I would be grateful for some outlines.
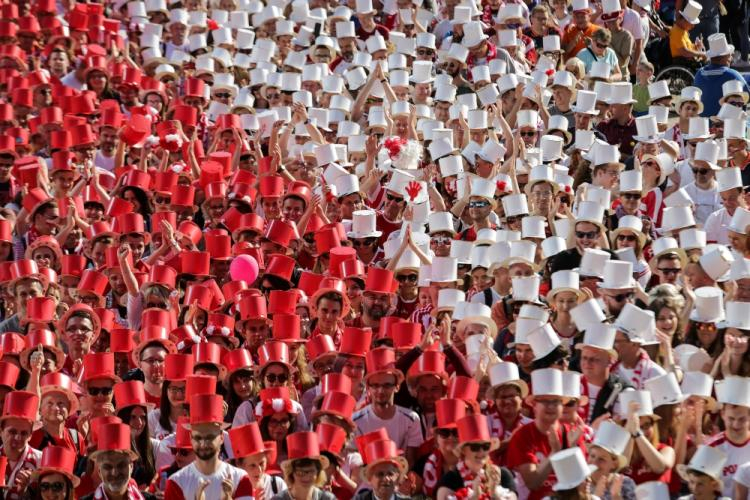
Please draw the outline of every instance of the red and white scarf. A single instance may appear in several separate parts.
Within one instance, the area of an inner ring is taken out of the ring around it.
[[[640,350],[639,357],[630,380],[630,381],[637,390],[643,389],[645,380],[647,380],[652,377],[648,376],[644,377],[644,374],[649,375],[648,364],[650,359],[644,350]],[[613,366],[613,370],[617,370],[620,365],[620,360]]]
[[[428,457],[423,470],[423,491],[426,496],[433,497],[435,492],[435,487],[437,484],[438,478],[443,475],[443,464],[444,460],[442,454],[438,449]]]
[[[138,487],[137,483],[131,478],[128,484],[127,491],[127,496],[128,500],[145,500],[141,492]],[[93,498],[96,500],[107,500],[108,498],[104,488],[104,484],[102,482],[95,491]]]
[[[475,495],[473,490],[474,482],[477,476],[476,474],[468,468],[463,460],[458,462],[457,469],[460,474],[463,481],[464,487],[454,493],[457,500],[470,498],[478,500],[491,500],[492,498],[491,492],[487,491],[484,479],[484,472],[482,469],[479,474],[482,478],[481,485],[481,490],[478,495]]]

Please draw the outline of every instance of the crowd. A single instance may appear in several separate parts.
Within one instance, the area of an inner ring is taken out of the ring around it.
[[[747,110],[750,87],[733,65],[748,59],[747,19],[738,19],[741,56],[704,9],[711,1],[678,1],[673,17],[649,0],[265,0],[113,0],[102,3],[44,0],[0,0],[0,497],[11,500],[250,500],[749,499],[750,493],[750,152]],[[654,79],[666,63],[695,70],[695,82],[675,91],[674,81]]]

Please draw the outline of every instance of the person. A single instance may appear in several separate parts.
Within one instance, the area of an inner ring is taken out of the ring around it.
[[[195,394],[191,400],[190,426],[191,440],[196,457],[194,461],[168,478],[163,497],[176,499],[185,498],[194,492],[200,496],[204,495],[208,498],[220,498],[229,497],[234,498],[253,497],[253,488],[246,472],[219,459],[219,454],[224,438],[222,430],[227,427],[223,422],[222,397],[215,394]]]
[[[26,488],[30,483],[32,474],[37,468],[41,460],[42,452],[29,446],[33,423],[36,421],[36,417],[39,401],[37,395],[26,391],[14,391],[5,397],[2,416],[0,416],[0,437],[2,441],[2,454],[8,462],[5,473],[5,480],[9,490],[5,493],[8,498],[21,499]]]
[[[233,428],[229,431],[229,435],[235,457],[236,464],[246,472],[252,484],[254,497],[264,497],[271,498],[288,488],[286,483],[278,476],[268,474],[269,462],[272,449],[267,447],[266,443],[262,440],[260,429],[255,421],[242,426]]]
[[[677,13],[674,25],[669,29],[669,42],[671,57],[689,64],[698,61],[705,61],[708,57],[706,53],[703,49],[703,45],[700,38],[695,45],[689,34],[699,22],[698,17],[702,11],[702,7],[699,3],[689,0],[685,5],[683,10]]]
[[[317,433],[303,431],[292,434],[287,437],[287,448],[293,451],[282,465],[284,476],[288,489],[274,495],[271,500],[301,500],[305,499],[322,500],[332,500],[336,498],[332,493],[325,491],[320,488],[326,481],[326,475],[325,470],[329,464],[328,459],[321,454]]]
[[[701,99],[703,103],[703,111],[700,116],[710,117],[718,114],[720,106],[719,102],[722,85],[727,81],[734,80],[739,81],[744,92],[748,92],[750,88],[741,74],[730,66],[734,52],[734,47],[728,43],[725,33],[716,33],[707,38],[708,48],[705,55],[709,63],[697,70],[693,84],[703,92]]]
[[[403,480],[408,466],[405,459],[400,456],[396,444],[390,440],[379,440],[368,443],[363,455],[369,458],[363,472],[364,477],[371,486],[369,490],[361,491],[352,498],[356,500],[373,500],[381,498],[390,498],[396,500],[404,500],[408,497],[399,493],[397,489]]]

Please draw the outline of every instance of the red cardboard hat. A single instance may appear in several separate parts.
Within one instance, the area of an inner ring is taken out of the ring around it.
[[[189,306],[194,304],[199,308],[209,312],[213,299],[213,294],[211,290],[201,284],[191,284],[185,293],[183,303],[184,305]]]
[[[279,219],[274,219],[269,224],[264,235],[264,238],[287,249],[293,240],[299,239],[296,225],[291,221]]]
[[[119,130],[122,126],[124,120],[124,116],[117,108],[112,107],[102,110],[99,122],[100,127],[108,127],[113,128]]]
[[[8,387],[14,390],[20,373],[20,368],[16,365],[6,361],[0,361],[0,387]],[[23,337],[18,334],[10,333],[5,333],[0,338],[0,342],[3,348],[3,354],[7,353],[6,346],[12,340],[14,344],[22,343],[25,348],[25,344],[23,341]],[[21,345],[16,345],[14,350],[19,348]]]
[[[89,292],[99,297],[100,301],[104,301],[104,297],[108,284],[108,277],[102,273],[92,269],[87,269],[82,272],[78,287],[78,292]]]
[[[307,206],[312,196],[312,191],[310,186],[307,182],[303,181],[293,181],[288,185],[286,194],[284,198],[292,196],[301,199]]]
[[[112,197],[106,209],[105,214],[108,217],[115,218],[115,224],[117,224],[117,219],[122,216],[132,213],[134,207],[131,203],[121,198],[117,197]],[[118,232],[122,230],[118,228]]]
[[[93,309],[95,313],[99,318],[100,322],[100,326],[102,330],[111,331],[114,327],[115,322],[115,318],[113,310],[101,307]]]
[[[205,82],[198,78],[188,78],[184,84],[184,97],[199,97],[205,99]]]
[[[177,229],[178,237],[188,238],[192,244],[197,246],[203,237],[203,234],[201,229],[196,223],[191,220],[183,220]]]
[[[159,318],[160,325],[148,326],[142,326],[140,338],[140,342],[132,352],[132,361],[137,367],[141,361],[141,355],[142,351],[151,346],[156,345],[163,347],[169,354],[178,351],[168,332],[168,318]]]
[[[210,254],[207,252],[191,251],[187,251],[180,254],[180,274],[186,274],[201,277],[205,277],[210,275]]]
[[[41,273],[35,261],[27,259],[21,259],[14,262],[10,268],[11,276],[11,283],[8,287],[12,290],[14,289],[15,283],[22,279],[34,279],[40,281],[46,289],[48,282],[47,277]]]
[[[375,375],[384,374],[393,375],[396,379],[396,385],[400,386],[404,378],[403,373],[395,367],[395,351],[388,347],[381,347],[367,351],[366,360],[367,373],[365,377],[365,382]]]
[[[274,314],[273,318],[274,326],[272,331],[273,339],[276,340],[288,343],[304,343],[308,340],[301,337],[301,324],[300,317],[295,314]]]
[[[193,371],[193,359],[192,355],[186,354],[179,354],[173,353],[167,355],[165,359],[165,366],[164,379],[172,382],[184,381]]]
[[[464,401],[460,399],[444,398],[436,401],[436,410],[437,428],[456,428],[458,421],[466,415],[466,405]]]
[[[69,277],[75,277],[80,278],[84,269],[86,268],[87,260],[85,256],[76,254],[63,254],[61,261],[61,271],[60,278]]]
[[[322,229],[316,232],[314,236],[318,254],[324,254],[331,251],[333,249],[342,246],[341,241],[338,234],[334,228],[325,228],[327,229]]]
[[[291,279],[295,264],[295,260],[285,255],[277,254],[270,255],[268,263],[265,270],[265,274],[277,277],[287,282],[291,283]]]
[[[212,395],[216,394],[217,379],[214,375],[200,374],[191,374],[186,377],[185,398],[185,402],[192,402],[193,395],[208,394]]]
[[[130,119],[120,135],[121,140],[130,147],[137,145],[149,136],[151,132],[151,120],[144,115],[136,114],[131,114]]]
[[[134,332],[131,330],[122,328],[111,329],[110,336],[110,351],[116,353],[130,353],[134,349],[136,345],[133,338]]]
[[[213,182],[206,185],[204,190],[204,194],[206,201],[216,199],[227,199],[227,184],[224,182]]]
[[[264,219],[255,213],[250,213],[248,214],[241,214],[237,221],[236,225],[234,228],[227,224],[225,220],[225,226],[231,231],[234,240],[239,241],[241,232],[250,231],[257,233],[264,233],[265,223]],[[225,218],[233,209],[229,209],[225,214]],[[283,239],[279,237],[277,240],[283,241]]]
[[[138,455],[131,450],[131,431],[130,426],[120,423],[105,423],[100,425],[97,434],[97,450],[91,454],[91,458],[95,460],[98,455],[105,452],[114,451],[126,453],[134,460],[138,460]]]
[[[292,289],[284,291],[278,290],[272,290],[269,295],[268,306],[268,314],[272,315],[281,314],[295,314],[298,301],[299,301],[300,296],[297,290]]]
[[[385,269],[373,267],[370,267],[366,276],[365,291],[380,293],[391,294],[395,288],[394,285],[394,275],[392,271]]]
[[[431,375],[439,377],[442,381],[443,385],[447,387],[448,381],[448,375],[445,366],[445,356],[442,352],[431,350],[427,350],[422,353],[415,364],[409,370],[408,374],[409,384],[416,383],[419,377],[426,375]]]
[[[307,342],[306,349],[310,362],[314,364],[315,362],[321,360],[325,355],[325,358],[335,358],[337,355],[336,347],[331,336],[324,334],[319,334]]]
[[[178,177],[177,173],[171,170],[155,172],[153,176],[153,191],[156,193],[170,195],[174,187],[177,185]],[[152,224],[152,229],[157,229],[155,228]]]
[[[349,313],[350,307],[350,302],[348,297],[346,284],[340,279],[331,277],[327,277],[322,280],[317,289],[310,299],[310,303],[314,309],[317,309],[320,298],[324,295],[330,293],[337,293],[342,299],[342,309],[341,314],[343,318]]]
[[[222,166],[223,177],[229,177],[232,172],[232,153],[225,151],[218,151],[211,153],[208,157],[210,161],[214,161]],[[239,115],[227,115],[230,116],[235,116],[239,119]]]
[[[122,420],[118,417],[114,416],[102,416],[100,417],[95,417],[91,419],[90,434],[89,438],[91,443],[97,443],[98,439],[99,433],[103,426],[107,424],[121,424]]]
[[[71,140],[71,144],[75,146],[79,146],[89,144],[95,144],[97,141],[97,137],[91,128],[88,124],[74,126],[69,129]]]
[[[224,423],[223,402],[223,398],[216,394],[196,394],[190,400],[190,426],[202,424],[217,424],[222,428],[226,428],[230,425]]]
[[[40,380],[41,394],[42,399],[47,393],[55,393],[63,395],[68,399],[69,407],[69,414],[75,414],[79,406],[79,402],[77,394],[81,394],[83,392],[81,387],[68,376],[58,371],[45,374]]]
[[[351,260],[356,260],[357,258],[356,250],[351,247],[339,246],[330,250],[329,255],[329,267],[332,276],[340,277],[346,277],[346,274],[342,274],[340,270],[342,264]],[[362,274],[364,278],[364,271]]]
[[[251,354],[247,349],[239,348],[224,353],[222,361],[227,371],[226,383],[229,383],[232,375],[236,372],[242,370],[252,371],[254,363],[253,363]]]
[[[241,280],[235,281],[229,281],[223,284],[221,288],[222,294],[224,297],[225,304],[236,303],[239,299],[238,295],[245,291],[249,289],[249,288],[246,282]]]
[[[389,439],[388,432],[385,427],[382,427],[377,430],[358,436],[355,439],[358,451],[359,451],[363,459],[367,462],[365,452],[369,444],[376,441]]]
[[[83,371],[84,369],[83,381],[86,382],[97,379],[107,379],[115,382],[120,382],[120,378],[115,373],[114,353],[109,352],[104,352],[100,353],[89,353],[84,355],[83,362]]]
[[[160,264],[156,264],[151,269],[144,285],[157,284],[161,285],[170,289],[174,289],[176,287],[177,271],[173,268],[169,266]]]
[[[281,197],[284,193],[284,182],[283,177],[277,175],[261,176],[259,183],[259,192],[262,197],[267,198]]]
[[[479,390],[479,384],[474,378],[458,375],[450,379],[448,388],[447,397],[449,398],[460,399],[471,406],[478,414],[479,410],[479,405],[477,401]]]
[[[420,344],[422,336],[422,328],[421,324],[407,321],[402,321],[391,324],[390,329],[390,336],[393,340],[393,347],[396,349],[408,350]]]
[[[197,125],[198,113],[194,107],[180,104],[174,106],[172,116],[174,120],[182,123],[184,129],[193,128]]]
[[[339,269],[338,276],[345,279],[350,279],[355,278],[364,279],[366,275],[364,263],[355,258],[345,260],[339,264],[338,269]]]
[[[34,187],[23,197],[22,204],[29,215],[29,219],[31,220],[39,208],[44,204],[52,200],[52,199],[43,189]]]
[[[407,460],[400,455],[404,452],[400,451],[395,443],[391,439],[374,441],[369,443],[366,448],[364,457],[367,465],[365,471],[365,475],[367,475],[367,471],[371,469],[374,465],[384,463],[391,463],[398,467],[404,474],[408,468]]]
[[[492,442],[493,440],[490,435],[490,431],[486,415],[480,414],[474,414],[465,416],[456,422],[458,431],[460,444],[475,442]]]
[[[265,297],[257,295],[248,295],[243,297],[237,302],[236,307],[239,311],[241,321],[254,320],[252,319],[263,320],[267,320],[268,317]]]
[[[32,371],[29,362],[31,354],[36,351],[41,347],[45,350],[51,352],[55,358],[55,371],[61,370],[66,358],[65,353],[58,347],[56,335],[48,329],[34,329],[27,332],[26,341],[26,347],[20,355],[20,362],[22,367],[28,371]]]
[[[269,364],[274,363],[282,364],[288,368],[290,367],[289,356],[289,350],[286,343],[272,340],[273,341],[267,341],[258,349],[259,367],[259,373],[262,374],[265,369]]]
[[[231,251],[232,243],[231,236],[223,232],[211,231],[204,234],[205,240],[206,252],[210,254],[212,260],[217,260],[228,261],[233,259]]]
[[[369,328],[365,328],[345,327],[342,336],[341,344],[339,352],[350,356],[365,357],[371,346],[372,340],[372,330]]]
[[[126,178],[124,182],[124,188],[134,188],[139,189],[145,192],[149,191],[151,183],[151,177],[149,173],[144,171],[135,169],[131,169],[127,174]]]
[[[352,431],[357,427],[352,420],[352,416],[356,405],[356,400],[350,393],[331,391],[324,394],[320,409],[312,414],[312,418],[315,419],[320,416],[326,415],[336,417],[344,421]]]
[[[338,460],[341,460],[340,453],[347,439],[346,431],[337,425],[324,422],[317,424],[316,431],[318,435],[321,448],[321,451],[330,453],[337,457]]]
[[[195,189],[193,186],[175,185],[173,191],[171,201],[172,206],[185,207],[193,207],[195,204]]]
[[[29,323],[43,325],[55,322],[56,304],[54,299],[47,297],[35,297],[27,300],[26,317],[21,319],[21,325]]]
[[[38,467],[32,474],[32,482],[38,482],[44,475],[56,473],[62,474],[69,479],[75,489],[79,484],[80,480],[74,473],[77,456],[75,452],[68,448],[63,446],[52,446],[48,445],[42,451],[41,460]]]
[[[320,394],[321,396],[331,392],[339,392],[348,394],[352,394],[352,383],[351,378],[344,374],[340,373],[328,373],[321,377],[321,387]]]
[[[112,231],[110,226],[107,222],[103,221],[96,221],[89,226],[86,236],[91,246],[95,240],[102,237],[116,237],[118,234]],[[125,203],[129,203],[123,200],[121,200]]]
[[[136,234],[145,238],[147,244],[150,240],[150,234],[146,231],[143,216],[139,213],[129,212],[131,213],[125,213],[116,217],[113,230],[123,236],[127,235]]]
[[[325,276],[321,274],[314,273],[309,271],[302,271],[299,280],[298,285],[298,289],[302,290],[308,297],[312,296],[319,287]]]
[[[291,461],[301,459],[312,459],[320,461],[324,471],[328,465],[328,459],[321,455],[318,438],[318,435],[313,432],[303,431],[291,434],[286,437],[286,441],[288,453],[288,460],[284,462],[284,465],[289,464]]]
[[[257,422],[252,422],[239,427],[233,428],[228,431],[231,445],[235,457],[241,458],[261,453],[267,453],[268,449],[265,445]]]
[[[189,417],[185,416],[180,416],[178,419],[175,434],[175,440],[173,445],[169,446],[171,450],[180,450],[178,449],[192,450],[192,446],[190,430],[185,426],[189,424]]]
[[[176,212],[172,211],[162,211],[158,212],[151,213],[151,222],[152,234],[155,234],[157,232],[161,232],[161,222],[164,221],[168,222],[173,228],[177,226],[177,216]]]
[[[129,381],[117,383],[114,387],[114,399],[117,406],[117,411],[133,406],[138,406],[147,407],[146,397],[144,385],[140,380],[129,380]]]
[[[391,331],[393,325],[399,323],[408,321],[404,319],[397,316],[386,316],[381,318],[379,322],[378,336],[378,340],[386,338],[393,338]]]
[[[4,401],[2,418],[0,416],[0,423],[10,418],[15,418],[29,421],[32,423],[37,421],[37,416],[39,405],[39,397],[34,393],[26,391],[20,391],[16,390],[7,394]]]
[[[229,352],[218,344],[213,342],[201,342],[194,345],[192,351],[194,368],[200,365],[207,364],[214,366],[218,370],[219,374],[218,378],[220,382],[225,379],[227,370],[221,361],[224,353]]]

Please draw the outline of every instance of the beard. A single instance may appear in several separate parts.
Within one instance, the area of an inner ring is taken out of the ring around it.
[[[213,458],[218,454],[218,450],[212,449],[199,449],[195,451],[196,457],[201,460],[205,461],[209,460]]]

